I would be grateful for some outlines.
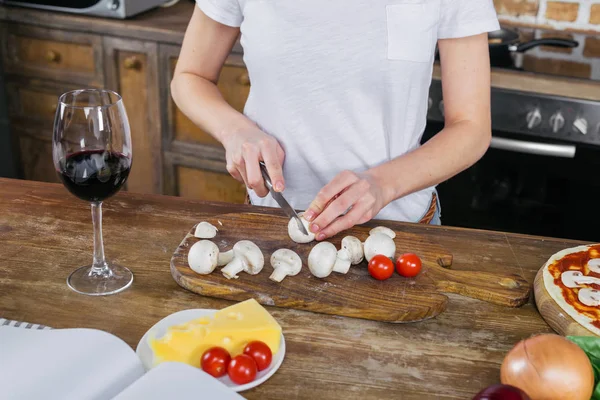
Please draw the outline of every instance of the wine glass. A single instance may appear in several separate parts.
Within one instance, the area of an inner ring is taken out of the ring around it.
[[[117,293],[129,287],[134,279],[130,269],[105,261],[102,233],[102,202],[118,192],[126,181],[132,165],[132,148],[129,122],[121,96],[113,91],[94,89],[72,90],[59,97],[55,118],[53,136],[53,160],[59,176],[66,188],[75,196],[91,203],[92,218],[94,231],[94,251],[92,264],[78,268],[67,279],[68,287],[79,293],[89,295],[107,295]]]

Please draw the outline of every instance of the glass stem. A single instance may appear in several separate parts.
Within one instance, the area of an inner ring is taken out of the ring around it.
[[[91,206],[94,234],[94,246],[93,263],[91,273],[91,275],[105,275],[110,274],[110,270],[106,262],[104,252],[102,229],[102,202],[95,202],[91,204]]]

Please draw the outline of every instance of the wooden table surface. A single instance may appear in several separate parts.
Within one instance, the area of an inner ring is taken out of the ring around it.
[[[73,197],[60,185],[0,179],[0,317],[42,324],[58,328],[97,328],[119,336],[134,348],[145,331],[160,319],[176,311],[192,308],[223,308],[231,302],[202,297],[179,287],[169,273],[169,259],[191,226],[211,214],[249,210],[248,206],[205,203],[178,198],[120,193],[104,204],[104,238],[107,257],[132,269],[135,279],[132,287],[121,294],[105,297],[89,297],[74,293],[66,286],[66,277],[76,267],[90,262],[92,251],[92,227],[88,204]],[[533,301],[517,310],[451,295],[448,309],[438,317],[424,322],[398,325],[274,308],[268,309],[283,327],[287,345],[286,357],[280,370],[264,384],[242,394],[250,399],[467,399],[483,388],[498,381],[501,360],[516,342],[531,335],[551,331],[536,310]],[[578,242],[444,227],[427,227],[405,224],[406,231],[425,234],[453,252],[455,269],[504,270],[520,274],[532,283],[536,272],[552,253]]]

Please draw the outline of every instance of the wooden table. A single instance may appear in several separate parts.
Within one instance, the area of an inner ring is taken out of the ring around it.
[[[107,257],[132,269],[135,279],[132,287],[121,294],[96,298],[76,294],[66,286],[66,277],[76,267],[90,262],[92,251],[92,228],[89,207],[85,202],[77,200],[60,185],[0,179],[0,316],[61,328],[83,327],[101,329],[119,336],[134,348],[145,331],[157,321],[171,313],[188,308],[222,308],[230,302],[202,297],[179,288],[170,275],[169,262],[172,253],[191,226],[211,214],[247,210],[246,206],[206,203],[169,197],[121,193],[105,203],[104,232]],[[249,399],[427,399],[467,399],[484,387],[499,381],[499,367],[504,356],[516,342],[533,334],[551,332],[537,312],[533,301],[519,309],[510,309],[452,295],[448,309],[435,319],[419,323],[397,325],[275,308],[268,309],[283,327],[288,350],[282,368],[265,384],[242,394]],[[405,224],[406,230],[427,235],[452,251],[455,256],[455,268],[487,270],[504,270],[521,274],[531,283],[541,265],[556,251],[578,244],[572,241],[442,227],[427,227]]]

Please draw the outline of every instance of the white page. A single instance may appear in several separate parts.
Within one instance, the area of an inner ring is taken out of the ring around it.
[[[152,369],[113,400],[157,400],[174,399],[183,400],[187,399],[202,400],[238,400],[244,398],[228,387],[203,371],[183,363],[165,362]]]
[[[85,329],[33,330],[2,326],[0,330],[0,398],[25,400],[30,399],[59,399],[63,400],[108,399],[112,398],[144,374],[144,369],[134,351],[121,339],[102,331]]]

